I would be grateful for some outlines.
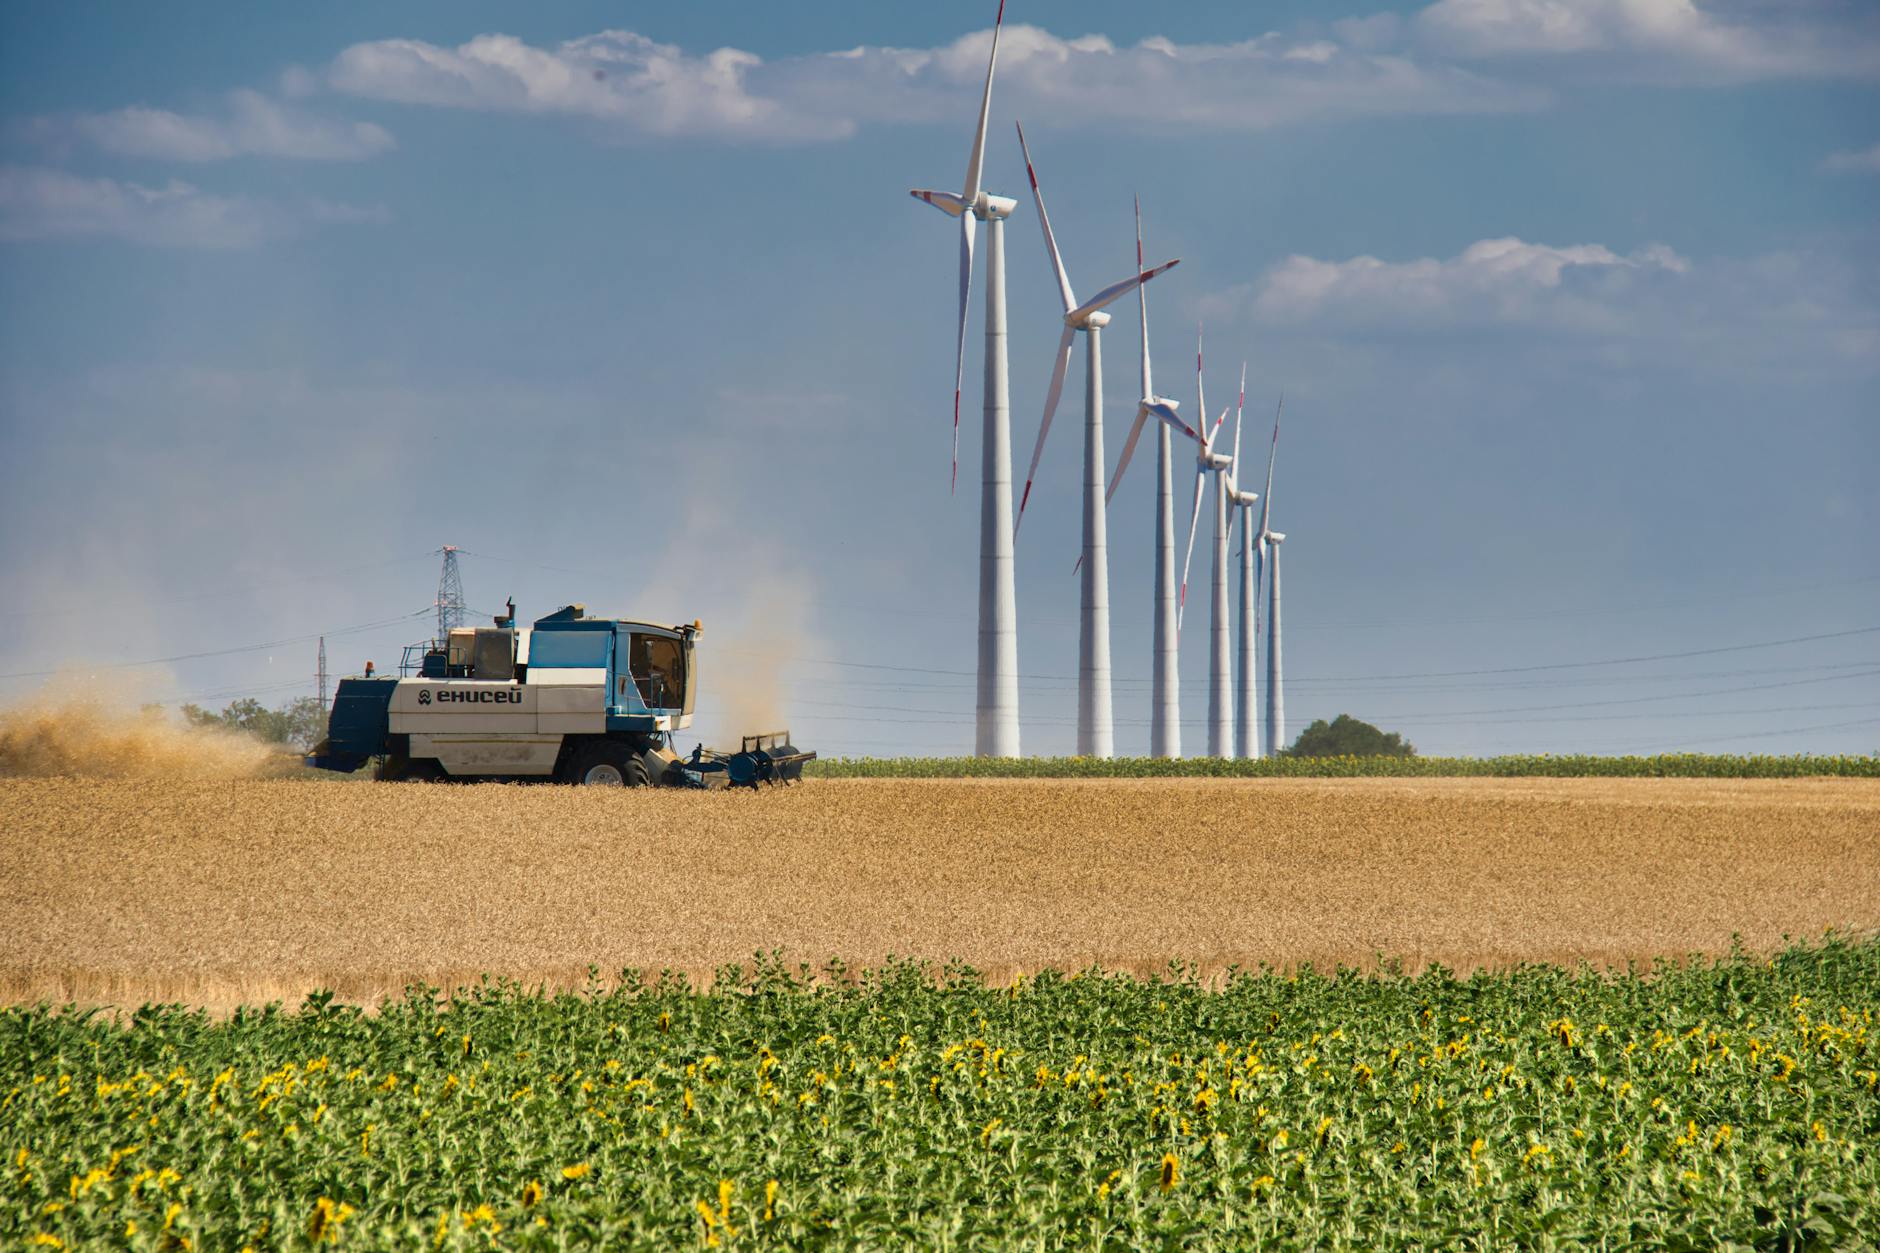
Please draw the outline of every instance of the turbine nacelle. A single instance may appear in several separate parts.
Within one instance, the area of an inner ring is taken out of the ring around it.
[[[1179,415],[1180,402],[1173,399],[1151,395],[1138,401],[1138,422],[1151,418],[1162,422],[1173,430],[1191,439],[1195,438],[1195,433]]]
[[[1064,327],[1055,358],[1037,439],[1014,520],[1015,537],[1022,520],[1040,458],[1062,392],[1076,333],[1097,331],[1110,323],[1110,315],[1102,311],[1105,307],[1177,265],[1179,258],[1146,269],[1139,258],[1135,274],[1107,287],[1080,303],[1075,295],[1060,254],[1021,123],[1016,128],[1053,275],[1059,289]],[[1113,492],[1122,469],[1127,463],[1145,418],[1141,410],[1108,492]],[[1144,391],[1149,390],[1145,372]],[[1091,387],[1098,386],[1093,377]]]
[[[912,189],[910,195],[956,218],[970,208],[973,216],[982,221],[1007,219],[1018,207],[1017,200],[981,191],[971,203],[959,194],[941,190]]]

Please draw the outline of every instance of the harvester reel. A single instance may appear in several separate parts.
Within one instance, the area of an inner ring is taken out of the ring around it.
[[[726,787],[748,787],[754,790],[761,784],[782,784],[800,780],[804,763],[816,758],[815,752],[799,752],[789,741],[789,732],[781,731],[743,737],[741,748],[737,753],[720,753],[698,746],[681,768],[686,785],[705,788]]]

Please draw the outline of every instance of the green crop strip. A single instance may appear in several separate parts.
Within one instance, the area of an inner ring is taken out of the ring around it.
[[[1758,756],[1671,754],[1652,756],[1536,755],[1472,758],[1418,757],[1271,757],[1255,759],[1164,758],[836,758],[809,763],[806,776],[829,778],[1100,778],[1205,777],[1238,778],[1359,777],[1665,777],[1720,778],[1880,777],[1880,755]]]
[[[1880,943],[1828,937],[1821,945],[1610,976],[1537,967],[1501,974],[1244,974],[1211,989],[1177,968],[1158,981],[1083,973],[986,988],[973,970],[899,964],[852,979],[761,961],[700,993],[671,978],[548,997],[494,984],[447,1000],[423,989],[369,1014],[314,996],[295,1014],[272,1007],[223,1019],[153,1007],[122,1019],[39,1008],[0,1012],[0,1142],[5,1154],[0,1236],[9,1247],[382,1248],[559,1247],[1425,1247],[1436,1246],[1861,1247],[1880,1226]]]

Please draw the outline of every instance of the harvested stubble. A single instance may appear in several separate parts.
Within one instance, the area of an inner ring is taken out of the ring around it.
[[[1611,963],[1779,944],[1784,936],[1880,926],[1880,788],[1859,781],[1459,780],[826,781],[754,795],[499,786],[329,785],[302,781],[0,780],[7,831],[0,853],[0,998],[118,1003],[173,1000],[221,1008],[327,989],[368,1000],[418,981],[455,987],[487,973],[554,985],[581,984],[588,968],[682,969],[695,976],[776,948],[792,961],[874,964],[891,954],[964,959],[997,979],[1047,966],[1153,972],[1178,959],[1217,974],[1229,965],[1368,964],[1377,956],[1470,969],[1534,961]]]

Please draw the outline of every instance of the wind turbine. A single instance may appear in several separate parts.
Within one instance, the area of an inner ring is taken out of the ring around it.
[[[1229,701],[1230,671],[1227,572],[1227,500],[1224,483],[1216,494],[1213,523],[1214,555],[1211,596],[1208,741],[1208,756],[1233,757],[1233,731]],[[1232,466],[1231,458],[1213,450],[1213,440],[1226,416],[1225,408],[1210,430],[1207,423],[1200,332],[1198,328],[1197,363],[1198,426],[1195,499],[1178,612],[1178,629],[1185,603],[1188,570],[1209,474],[1223,475]]]
[[[1111,757],[1114,751],[1110,672],[1100,333],[1111,317],[1102,308],[1179,263],[1177,258],[1145,271],[1139,262],[1135,275],[1107,287],[1082,304],[1077,301],[1056,244],[1021,124],[1017,132],[1062,303],[1064,325],[1039,432],[1014,528],[1014,537],[1022,517],[1065,379],[1075,335],[1081,331],[1087,336],[1086,411],[1083,469],[1083,513],[1080,594],[1079,681],[1077,751],[1080,756]]]
[[[988,223],[981,508],[976,730],[975,752],[978,756],[1015,757],[1020,753],[1015,592],[1014,579],[1003,221],[1017,208],[1017,201],[988,193],[980,186],[991,93],[1004,6],[1000,0],[982,102],[962,193],[915,189],[910,195],[960,219],[958,335],[954,405],[952,482],[956,487],[961,387],[976,221]]]
[[[1269,466],[1261,515],[1258,544],[1269,597],[1268,608],[1266,751],[1268,755],[1276,755],[1284,745],[1284,723],[1281,654],[1279,566],[1279,547],[1286,535],[1270,529],[1270,512],[1273,471],[1284,398],[1277,410],[1269,457]]]
[[[1228,480],[1228,496],[1236,511],[1234,520],[1241,524],[1241,582],[1238,643],[1238,664],[1235,691],[1235,731],[1238,755],[1245,758],[1261,757],[1256,691],[1259,576],[1255,555],[1259,547],[1250,508],[1262,498],[1260,493],[1242,491],[1238,487],[1240,440],[1244,404],[1246,367],[1243,362],[1232,458],[1234,466]]]
[[[1142,397],[1104,499],[1107,508],[1133,455],[1146,421],[1152,417],[1157,419],[1157,462],[1155,590],[1152,686],[1151,756],[1173,758],[1181,756],[1179,697],[1178,605],[1173,557],[1174,537],[1171,446],[1172,429],[1194,439],[1196,434],[1178,416],[1179,401],[1157,396],[1153,390],[1146,303],[1146,287],[1139,287]],[[1137,264],[1139,272],[1143,265],[1140,199],[1136,200]]]

